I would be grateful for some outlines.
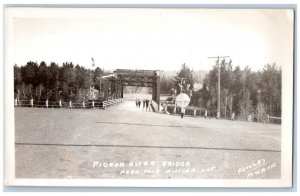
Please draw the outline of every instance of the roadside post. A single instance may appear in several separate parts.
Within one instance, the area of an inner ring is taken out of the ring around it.
[[[181,108],[181,117],[182,119],[185,113],[185,107],[187,107],[189,105],[190,101],[190,99],[188,95],[184,93],[179,93],[181,94],[177,95],[176,100],[176,105],[179,105]]]

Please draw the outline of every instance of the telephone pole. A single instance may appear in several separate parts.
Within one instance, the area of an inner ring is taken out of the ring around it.
[[[218,95],[217,110],[217,118],[220,119],[220,58],[222,59],[229,58],[229,56],[218,56],[216,57],[207,57],[210,58],[217,58],[218,66]]]

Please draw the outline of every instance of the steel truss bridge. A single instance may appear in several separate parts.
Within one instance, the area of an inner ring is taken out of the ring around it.
[[[104,94],[104,100],[115,99],[123,98],[123,87],[126,86],[152,87],[152,100],[156,102],[159,106],[160,94],[160,80],[159,71],[155,70],[137,70],[121,69],[117,69],[114,73],[106,76],[103,76],[101,80],[102,80],[102,84],[101,88]]]

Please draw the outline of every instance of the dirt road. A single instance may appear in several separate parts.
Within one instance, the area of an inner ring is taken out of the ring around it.
[[[281,140],[281,126],[277,125],[210,119],[187,117],[182,119],[178,116],[149,112],[143,112],[141,108],[137,108],[134,102],[128,101],[107,110],[91,109],[93,110],[71,109],[15,108],[16,132],[16,176],[20,178],[212,178],[216,179],[221,178],[235,179],[240,178],[280,178]]]

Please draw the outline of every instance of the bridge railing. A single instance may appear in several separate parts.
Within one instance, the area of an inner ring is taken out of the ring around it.
[[[111,107],[120,103],[124,101],[121,97],[120,99],[116,99],[105,101],[100,101],[96,100],[90,101],[74,102],[70,101],[67,102],[59,100],[60,101],[47,101],[49,100],[41,101],[36,101],[32,99],[28,100],[21,100],[15,99],[14,103],[15,107],[32,107],[51,108],[67,108],[74,109],[72,108],[83,109],[87,109],[96,108],[105,109],[109,107]]]
[[[152,109],[154,112],[158,112],[159,111],[159,107],[158,103],[157,103],[153,100],[151,100],[151,105]]]
[[[115,99],[101,102],[100,105],[101,108],[105,109],[116,105],[124,101],[123,100],[122,98],[119,99]]]

